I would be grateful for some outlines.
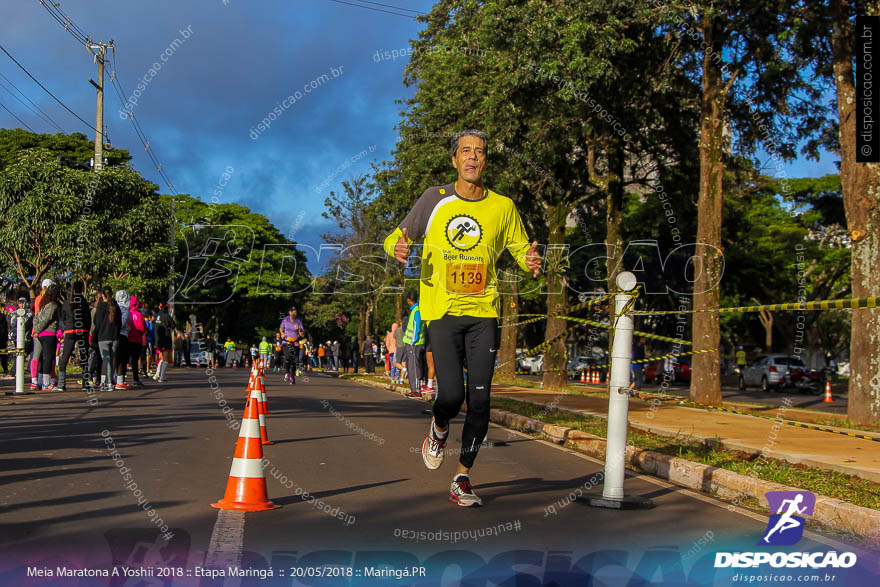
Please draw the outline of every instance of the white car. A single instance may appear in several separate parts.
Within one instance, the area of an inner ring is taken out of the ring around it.
[[[523,369],[532,373],[539,373],[543,370],[544,366],[543,361],[543,353],[535,356],[529,357],[522,359]]]
[[[760,386],[763,391],[768,391],[772,389],[781,388],[790,382],[793,375],[797,376],[807,371],[806,366],[799,357],[782,354],[770,354],[756,357],[753,362],[745,367],[739,377],[739,389],[744,390],[749,386]]]

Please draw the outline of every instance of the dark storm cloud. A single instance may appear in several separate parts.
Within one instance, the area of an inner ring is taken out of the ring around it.
[[[97,40],[113,39],[117,50],[114,63],[128,100],[144,76],[148,76],[133,109],[177,191],[208,199],[225,169],[235,169],[219,199],[223,202],[239,202],[269,217],[285,235],[301,216],[297,234],[315,241],[333,225],[321,218],[324,198],[345,179],[369,171],[371,161],[386,158],[397,137],[393,129],[399,115],[394,100],[411,95],[401,82],[405,60],[374,62],[375,51],[406,47],[422,26],[412,20],[317,0],[254,2],[239,0],[204,2],[167,0],[145,3],[67,0],[60,6],[80,28]],[[90,56],[37,2],[0,1],[6,24],[3,43],[31,72],[87,121],[94,119],[94,91],[87,78],[95,78],[96,68]],[[131,150],[137,170],[167,191],[128,122],[120,116],[124,108],[108,81],[105,97],[105,122],[112,145]],[[1,70],[68,131],[89,132],[83,124],[64,111],[3,56]],[[250,131],[296,91],[303,95],[276,116],[255,141]],[[55,131],[25,110],[18,115],[40,133]],[[411,8],[429,10],[430,1],[401,3]],[[149,71],[155,62],[161,66],[154,76]],[[358,155],[373,146],[368,158]]]

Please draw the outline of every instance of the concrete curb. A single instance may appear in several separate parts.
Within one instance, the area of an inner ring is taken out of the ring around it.
[[[700,442],[709,447],[718,447],[756,456],[760,455],[781,461],[830,471],[834,471],[868,480],[880,484],[880,479],[877,475],[859,468],[842,465],[835,463],[830,463],[795,453],[783,453],[767,449],[759,450],[752,446],[748,446],[735,441],[696,435],[685,428],[675,429],[659,427],[643,423],[629,421],[629,428],[673,439],[678,438],[683,435]],[[556,405],[553,408],[562,412],[583,416],[593,416],[606,419],[608,414]],[[503,396],[513,400],[544,408],[547,404],[517,397]],[[700,409],[683,406],[679,408],[692,411],[706,413]],[[846,429],[834,428],[841,431],[850,431]]]
[[[652,451],[626,446],[626,461],[628,468],[663,479],[681,486],[714,496],[736,501],[746,497],[754,498],[767,508],[766,492],[798,489]],[[492,422],[518,431],[542,434],[555,443],[573,447],[590,456],[604,461],[606,442],[604,438],[575,429],[548,424],[516,413],[494,408],[489,413]],[[816,507],[812,519],[835,530],[854,533],[873,542],[880,542],[880,511],[862,507],[837,499],[817,495]],[[409,390],[400,391],[394,384],[377,382],[361,377],[352,377],[347,379],[403,395]]]

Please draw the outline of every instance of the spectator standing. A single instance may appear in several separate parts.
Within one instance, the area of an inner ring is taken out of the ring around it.
[[[331,353],[333,368],[334,371],[338,372],[340,369],[340,344],[338,340],[334,340],[331,346]]]
[[[129,361],[132,368],[133,384],[137,386],[143,386],[140,375],[139,363],[143,348],[146,343],[146,324],[142,314],[139,310],[140,305],[137,296],[131,296],[129,310],[129,332],[127,338]],[[126,371],[126,367],[123,363],[123,384]]]
[[[4,378],[11,378],[8,369],[8,357],[7,353],[10,329],[9,328],[9,323],[5,308],[0,308],[0,367],[1,365],[4,373]]]
[[[168,313],[168,304],[160,303],[158,309],[154,322],[154,333],[156,340],[156,347],[159,359],[153,379],[159,382],[164,382],[166,379],[166,374],[168,366],[173,359],[172,354],[173,345],[172,336],[174,329],[174,325],[173,320]]]
[[[629,390],[639,392],[644,382],[644,364],[635,362],[645,358],[645,345],[646,339],[641,336],[632,348],[632,357],[631,372],[632,380]]]
[[[40,308],[34,319],[34,331],[40,343],[42,349],[40,370],[41,380],[39,384],[50,391],[59,391],[58,387],[50,384],[51,373],[54,362],[57,343],[57,332],[61,313],[60,288],[54,283],[48,286],[42,296]]]
[[[359,359],[360,353],[356,336],[351,337],[350,354],[352,360],[353,370],[354,373],[358,373]]]
[[[69,294],[62,307],[61,318],[64,325],[62,353],[58,371],[58,387],[60,391],[66,391],[66,370],[68,362],[73,352],[76,351],[81,370],[81,385],[84,389],[89,387],[88,352],[88,334],[91,329],[91,312],[84,293],[84,286],[82,282],[76,280],[71,286]]]
[[[393,379],[394,383],[402,383],[405,375],[406,349],[403,341],[405,330],[400,324],[394,323],[392,327],[392,331],[395,347],[394,357],[393,357],[395,372]]]
[[[319,343],[316,353],[317,357],[318,369],[323,367],[324,358],[326,355],[326,349],[325,344]]]
[[[403,341],[406,346],[408,379],[410,390],[409,397],[421,397],[420,383],[421,379],[421,367],[424,351],[424,331],[421,326],[421,315],[418,302],[419,294],[417,290],[411,290],[407,295],[406,301],[410,309]]]
[[[97,305],[94,322],[95,326],[95,332],[103,365],[103,373],[101,377],[101,391],[112,391],[114,387],[113,382],[115,374],[115,359],[121,327],[121,311],[113,296],[112,290],[108,287],[104,287],[101,292],[101,300]]]
[[[270,353],[272,346],[267,340],[267,337],[262,337],[259,347],[259,352],[260,358],[263,362],[263,369],[268,368],[269,365]]]
[[[120,309],[121,325],[116,353],[116,385],[114,389],[124,390],[130,388],[124,382],[124,377],[130,355],[128,341],[130,315],[129,311],[130,301],[130,296],[125,290],[118,290],[115,295],[115,299]]]
[[[372,336],[369,332],[363,343],[362,348],[362,353],[364,360],[364,367],[365,373],[374,373],[374,364],[373,343]]]

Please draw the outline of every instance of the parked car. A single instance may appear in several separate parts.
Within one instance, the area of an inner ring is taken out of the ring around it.
[[[567,371],[570,379],[576,380],[580,379],[581,372],[592,369],[603,362],[605,360],[600,356],[581,355],[569,360],[567,367]]]
[[[543,354],[525,357],[520,360],[521,370],[533,373],[539,372],[543,370]]]
[[[198,367],[207,366],[206,358],[203,354],[203,347],[201,342],[197,341],[190,342],[190,362],[194,365]]]
[[[782,354],[759,355],[741,371],[739,378],[739,389],[744,390],[750,386],[760,386],[763,391],[781,388],[792,383],[792,381],[801,377],[808,371],[806,366],[799,357]]]
[[[673,359],[673,382],[690,382],[691,378],[691,370],[690,357],[677,357]],[[645,380],[650,382],[659,384],[663,378],[663,371],[664,361],[655,361],[645,365]]]

